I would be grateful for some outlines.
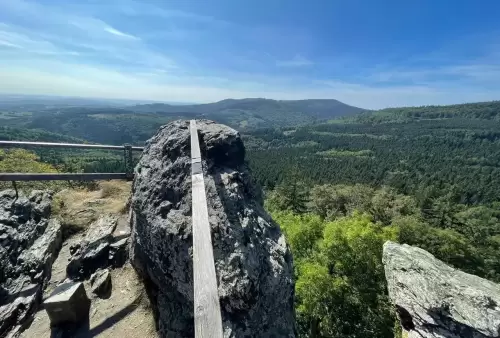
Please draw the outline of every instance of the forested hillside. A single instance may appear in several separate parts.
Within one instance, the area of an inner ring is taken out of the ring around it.
[[[214,103],[195,105],[170,105],[161,103],[130,106],[126,107],[109,107],[54,105],[14,103],[10,102],[2,104],[0,100],[0,121],[3,127],[31,129],[41,129],[48,132],[62,134],[92,142],[117,144],[130,143],[138,144],[147,140],[162,125],[172,120],[179,119],[205,118],[215,120],[241,130],[245,130],[263,127],[276,127],[293,126],[322,121],[341,116],[347,116],[362,112],[362,109],[350,106],[335,100],[312,100],[280,101],[264,99],[243,99],[241,100],[226,100]],[[0,138],[5,138],[5,133],[0,130]]]
[[[439,114],[434,118],[414,118],[410,116],[400,120],[398,114],[392,115],[397,121],[391,121],[388,115],[382,124],[354,121],[332,121],[333,123],[285,129],[263,129],[246,135],[246,143],[248,150],[248,158],[258,178],[263,185],[271,188],[285,179],[288,171],[295,165],[308,184],[321,183],[362,183],[375,186],[388,185],[393,186],[403,193],[421,195],[452,193],[457,202],[473,204],[500,200],[500,190],[496,189],[500,184],[500,104],[496,103],[490,105],[489,119],[460,117],[442,118]]]
[[[388,240],[419,246],[444,261],[464,271],[500,282],[500,127],[500,103],[492,103],[437,107],[389,109],[348,119],[330,121],[331,123],[293,128],[260,130],[246,135],[247,157],[256,177],[267,189],[267,207],[286,235],[293,252],[296,271],[296,305],[300,337],[400,337],[399,325],[388,301],[381,256],[383,243]]]
[[[389,122],[422,119],[438,119],[461,118],[478,119],[493,120],[500,121],[500,101],[488,102],[442,106],[405,107],[399,108],[393,108],[383,109],[378,111],[361,114],[356,118],[357,121],[378,123],[383,122]]]

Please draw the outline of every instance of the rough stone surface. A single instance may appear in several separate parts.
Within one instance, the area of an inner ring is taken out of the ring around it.
[[[112,286],[110,273],[108,269],[99,269],[91,276],[90,281],[91,285],[91,289],[93,293],[101,298],[108,298],[111,293]]]
[[[109,266],[109,261],[110,243],[114,240],[112,235],[117,223],[117,218],[112,216],[105,216],[100,218],[88,227],[84,240],[80,243],[69,248],[72,255],[66,270],[68,276],[74,280],[81,280],[87,278],[98,269]]]
[[[111,244],[110,243],[109,259],[111,266],[115,268],[121,267],[125,264],[128,259],[129,255],[128,246],[128,238],[123,238]]]
[[[408,333],[408,337],[450,338],[461,337],[475,338],[492,337],[500,337],[500,285],[470,274],[452,268],[420,248],[397,244],[392,242],[386,242],[383,251],[383,259],[390,298],[394,304],[402,325]]]
[[[208,121],[197,121],[206,187],[208,208],[223,323],[224,337],[295,337],[294,290],[292,256],[279,227],[263,209],[261,192],[251,178],[248,168],[244,162],[245,150],[239,134],[229,127]],[[136,169],[131,206],[131,261],[138,272],[144,277],[148,291],[155,302],[160,336],[165,337],[194,337],[193,303],[192,226],[191,219],[191,177],[189,121],[175,121],[164,126],[148,142]]]
[[[28,198],[24,196],[16,197],[15,191],[11,190],[0,191],[0,337],[15,337],[32,316],[37,309],[41,300],[42,292],[45,284],[50,278],[52,264],[62,243],[61,225],[55,220],[49,220],[51,208],[51,194],[43,191],[33,191]]]

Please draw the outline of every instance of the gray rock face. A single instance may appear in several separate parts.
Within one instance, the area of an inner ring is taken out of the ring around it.
[[[100,218],[90,225],[82,242],[69,248],[72,255],[66,270],[69,277],[74,280],[81,280],[87,278],[98,269],[109,266],[110,243],[114,240],[112,234],[116,227],[118,218],[110,216],[105,216]]]
[[[110,243],[109,260],[111,266],[115,268],[123,266],[126,262],[129,256],[128,245],[128,238],[123,238],[111,244]]]
[[[244,160],[245,150],[239,134],[229,127],[208,121],[197,121],[201,148],[214,255],[224,332],[224,337],[295,337],[294,292],[292,257],[278,226],[263,209],[261,191],[252,180]],[[189,121],[175,121],[162,127],[156,135],[148,141],[136,170],[131,205],[132,209],[131,260],[136,269],[145,279],[150,294],[156,304],[159,331],[162,337],[194,337],[193,302],[192,228],[191,217],[191,177]]]
[[[494,283],[476,276],[468,274],[450,267],[424,250],[406,245],[401,245],[391,242],[385,242],[383,252],[383,259],[390,298],[395,306],[403,328],[408,331],[409,337],[451,338],[460,337],[476,338],[491,337],[500,337],[500,285]]]
[[[29,320],[36,310],[40,302],[44,285],[50,278],[52,264],[62,243],[61,225],[55,220],[48,220],[51,209],[51,194],[41,191],[33,191],[29,197],[20,196],[16,200],[16,193],[12,190],[0,191],[0,337],[14,337]]]

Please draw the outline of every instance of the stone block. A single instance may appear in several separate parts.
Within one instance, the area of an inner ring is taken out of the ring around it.
[[[90,301],[86,293],[83,283],[79,282],[69,282],[58,286],[51,295],[51,296],[44,301],[44,306],[50,318],[51,325],[56,326],[62,323],[78,323],[83,321],[88,318],[90,306]]]

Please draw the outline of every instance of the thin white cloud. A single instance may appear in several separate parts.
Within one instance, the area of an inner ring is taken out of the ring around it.
[[[284,61],[278,61],[277,60],[276,65],[282,67],[301,67],[310,66],[314,64],[313,62],[300,55],[295,55],[292,59]]]
[[[107,27],[105,27],[104,30],[109,33],[117,36],[122,37],[129,39],[138,40],[139,38],[130,34],[125,33],[109,26]]]
[[[14,48],[22,49],[22,47],[18,45],[12,43],[4,40],[0,40],[0,46],[4,46]]]
[[[103,21],[92,17],[75,17],[68,21],[69,24],[83,31],[87,34],[89,34],[94,38],[101,38],[105,39],[112,36],[132,40],[140,40],[140,38],[136,36],[119,30],[115,28]]]
[[[56,58],[58,56],[77,56],[84,55],[95,58],[96,62],[103,61],[114,62],[121,66],[152,68],[163,68],[174,69],[179,67],[173,59],[159,52],[151,50],[140,38],[111,26],[105,22],[93,17],[78,15],[68,11],[62,19],[63,13],[54,14],[54,13],[47,14],[52,21],[59,23],[57,29],[50,29],[49,21],[43,30],[13,25],[0,24],[0,40],[3,46],[12,48],[16,46],[28,52],[47,56],[52,55]],[[35,8],[39,9],[44,16],[49,10],[36,3]],[[23,8],[29,5],[25,2]],[[20,54],[23,58],[27,56]]]

